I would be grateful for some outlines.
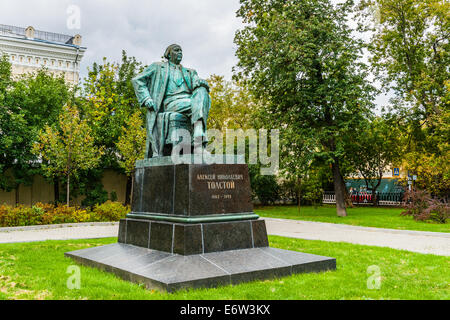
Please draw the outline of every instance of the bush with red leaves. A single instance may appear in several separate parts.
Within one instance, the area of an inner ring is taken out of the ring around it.
[[[432,198],[430,194],[425,191],[421,190],[417,190],[413,191],[409,191],[405,193],[405,200],[403,208],[407,210],[401,213],[402,217],[403,216],[411,215],[417,221],[425,221],[430,220],[439,223],[445,223],[450,216],[450,207],[447,201],[435,198]]]

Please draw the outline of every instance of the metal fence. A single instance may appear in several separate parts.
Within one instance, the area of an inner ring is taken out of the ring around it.
[[[375,201],[376,205],[397,206],[401,205],[403,203],[404,193],[402,192],[376,192],[375,197]],[[364,192],[351,193],[352,204],[368,205],[373,204],[373,199],[374,195],[370,193]],[[335,194],[334,192],[324,192],[323,197],[323,204],[336,204]]]

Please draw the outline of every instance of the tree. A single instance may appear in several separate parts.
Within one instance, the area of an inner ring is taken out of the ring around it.
[[[348,153],[351,157],[356,173],[359,173],[365,180],[367,190],[372,190],[372,194],[375,195],[377,190],[381,183],[384,171],[395,163],[401,163],[401,135],[397,127],[393,125],[389,118],[376,117],[372,121],[368,121],[366,127],[363,131],[355,133],[353,142],[349,147]],[[376,197],[373,195],[373,204],[376,205]]]
[[[85,101],[80,106],[83,115],[90,125],[95,138],[95,145],[105,148],[105,153],[101,163],[103,167],[118,168],[118,152],[116,143],[122,133],[122,128],[125,126],[126,122],[135,111],[140,109],[130,80],[141,70],[141,63],[137,62],[134,57],[129,58],[123,50],[121,63],[114,63],[108,62],[105,57],[101,65],[94,63],[85,82],[83,95],[84,93]]]
[[[252,127],[254,114],[257,108],[257,103],[244,82],[234,81],[226,81],[223,76],[213,75],[207,80],[210,86],[211,108],[208,119],[208,129],[216,129],[223,132],[227,129],[247,129]]]
[[[140,109],[130,80],[142,70],[142,65],[133,57],[129,57],[123,50],[121,63],[113,63],[104,58],[102,64],[94,63],[90,69],[87,77],[84,82],[82,100],[79,105],[82,114],[91,127],[95,142],[95,147],[104,148],[105,152],[101,159],[100,168],[104,169],[108,168],[124,174],[123,168],[118,164],[122,157],[117,147],[117,143],[122,133],[122,129],[135,111]],[[105,193],[101,180],[102,175],[104,170],[91,169],[79,177],[80,193],[87,196],[91,203],[101,202]],[[127,188],[127,194],[132,190],[129,182]]]
[[[41,171],[36,157],[31,151],[33,143],[37,140],[39,131],[46,125],[52,125],[56,122],[64,104],[69,100],[71,93],[62,76],[57,78],[43,69],[31,74],[26,74],[14,80],[11,76],[11,65],[6,54],[0,60],[0,181],[0,188],[7,190],[16,189],[16,202],[18,202],[18,188],[20,184],[31,183],[32,177]]]
[[[345,145],[351,141],[352,133],[356,131],[373,106],[372,101],[374,89],[366,79],[367,67],[361,61],[363,42],[352,38],[352,31],[345,22],[352,9],[352,0],[335,6],[327,0],[242,0],[238,15],[247,26],[236,33],[237,55],[239,59],[236,77],[249,79],[249,84],[257,99],[265,100],[267,126],[279,128],[289,133],[292,156],[305,142],[314,141],[318,143],[310,148],[304,148],[311,156],[331,165],[337,204],[337,215],[346,216],[346,189],[341,170],[344,155]]]
[[[445,99],[449,94],[446,87],[449,77],[448,66],[450,62],[449,47],[450,25],[450,17],[448,13],[450,9],[450,2],[441,0],[363,0],[361,4],[363,17],[373,17],[375,24],[374,33],[370,48],[373,69],[386,90],[394,90],[397,99],[393,101],[397,108],[406,105],[407,111],[410,115],[410,119],[422,126],[429,121],[429,117],[441,111],[445,105]]]
[[[406,167],[411,174],[417,175],[418,179],[417,183],[431,192],[443,195],[448,193],[449,178],[448,169],[449,140],[450,132],[448,123],[450,112],[449,68],[450,62],[449,48],[450,24],[450,2],[441,0],[368,0],[360,2],[362,17],[371,17],[374,23],[373,34],[370,47],[371,61],[377,79],[381,81],[386,91],[393,90],[395,96],[391,101],[391,108],[396,115],[400,130],[406,133],[404,148]]]
[[[96,148],[94,144],[94,139],[90,128],[86,120],[81,119],[79,112],[76,107],[70,106],[66,106],[63,113],[59,116],[59,130],[48,125],[40,132],[39,141],[34,144],[33,149],[33,153],[42,158],[42,167],[46,175],[50,177],[65,177],[67,189],[67,206],[70,206],[70,179],[78,174],[79,170],[85,170],[97,166],[103,153],[103,148]]]
[[[126,121],[126,127],[122,127],[122,133],[117,143],[117,147],[120,153],[121,157],[119,160],[119,164],[124,170],[128,178],[126,197],[126,205],[130,204],[130,197],[134,183],[135,164],[137,160],[144,158],[145,154],[146,131],[141,111],[137,111]]]
[[[13,113],[6,104],[6,98],[12,82],[11,75],[11,66],[7,55],[3,55],[0,60],[0,189],[9,190],[16,188],[16,183],[14,177],[11,173],[8,176],[7,170],[11,168],[17,155],[16,152],[23,149],[22,145],[27,136],[26,123],[23,114]]]

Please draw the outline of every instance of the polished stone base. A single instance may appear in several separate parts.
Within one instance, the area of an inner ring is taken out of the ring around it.
[[[229,164],[174,164],[167,158],[148,159],[137,163],[136,170],[132,210],[120,223],[118,238],[118,243],[110,245],[71,252],[64,254],[82,264],[112,272],[126,280],[144,284],[147,288],[171,291],[186,288],[214,287],[250,281],[277,278],[305,272],[318,272],[336,269],[336,259],[271,248],[269,246],[265,223],[253,212],[250,183],[248,168],[243,159],[228,157],[239,161]]]
[[[119,228],[118,242],[146,248],[161,251],[183,255],[191,255],[240,249],[245,249],[263,247],[269,246],[265,222],[264,220],[235,221],[216,223],[184,224],[147,220],[121,219]]]
[[[114,274],[128,281],[145,285],[149,289],[155,289],[170,292],[187,288],[207,288],[259,280],[279,278],[295,274],[309,272],[320,272],[336,269],[336,260],[332,258],[266,247],[217,252],[185,256],[159,251],[144,248],[122,243],[117,243],[109,245],[65,253],[65,255],[86,266],[95,267]]]
[[[145,219],[183,223],[216,222],[234,220],[258,219],[257,215],[253,213],[250,182],[248,167],[245,163],[237,164],[165,164],[164,158],[155,160],[143,160],[136,168],[133,190],[131,212],[126,217],[133,219]]]

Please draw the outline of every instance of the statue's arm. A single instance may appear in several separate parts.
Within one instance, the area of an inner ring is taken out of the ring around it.
[[[207,81],[203,79],[200,78],[195,70],[191,70],[193,88],[194,90],[199,87],[203,87],[207,89],[208,93],[210,90],[209,85]]]
[[[132,79],[132,82],[139,105],[143,107],[151,108],[155,108],[154,102],[150,94],[150,88],[148,87],[151,82],[151,78],[155,75],[155,69],[156,69],[154,64],[151,65],[143,71],[143,72]]]

